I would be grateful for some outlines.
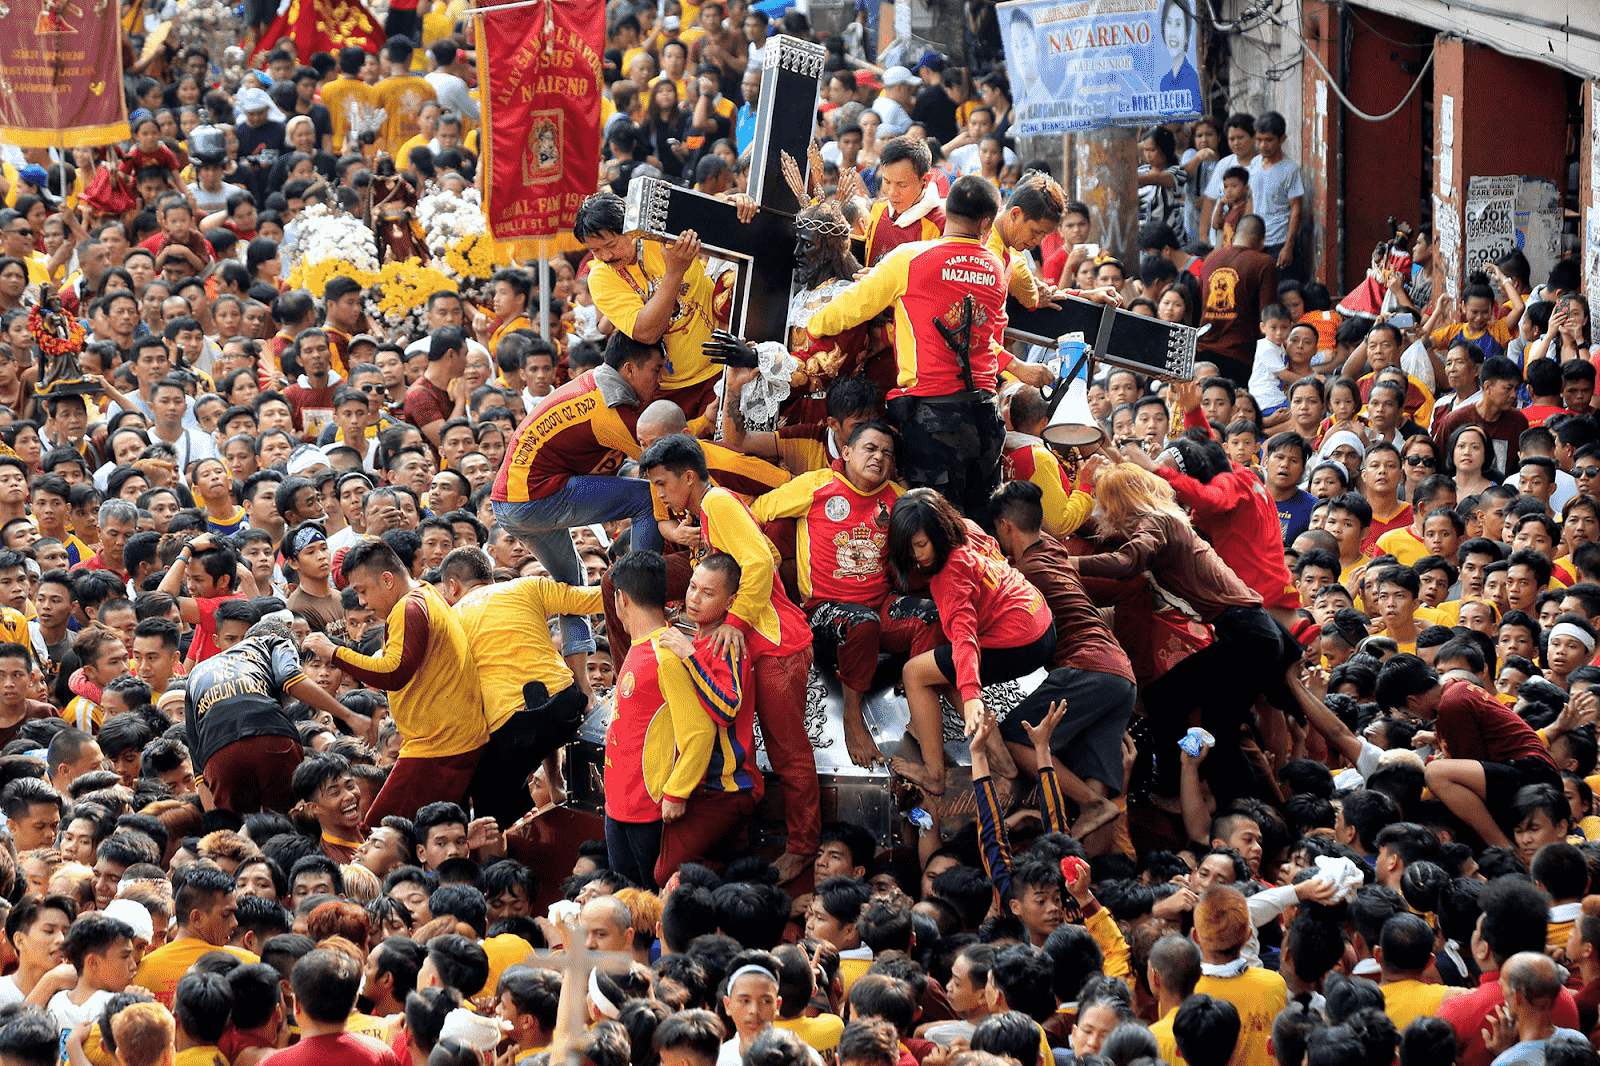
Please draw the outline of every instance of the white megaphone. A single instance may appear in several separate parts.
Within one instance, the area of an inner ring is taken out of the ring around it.
[[[1105,434],[1090,411],[1087,400],[1087,376],[1084,372],[1088,357],[1082,333],[1069,333],[1058,338],[1059,376],[1048,397],[1049,419],[1041,435],[1046,444],[1057,449],[1075,448],[1082,449],[1091,448],[1102,441]]]

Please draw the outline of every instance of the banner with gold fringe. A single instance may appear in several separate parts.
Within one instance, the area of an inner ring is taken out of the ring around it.
[[[477,16],[477,54],[482,112],[485,206],[490,233],[500,245],[513,244],[515,255],[525,259],[541,253],[540,238],[553,238],[572,227],[578,207],[593,192],[597,178],[600,135],[601,55],[604,45],[604,0],[546,0],[499,10],[487,3]]]
[[[129,135],[123,90],[119,11],[113,0],[0,0],[0,142],[30,148],[98,146],[125,140]]]

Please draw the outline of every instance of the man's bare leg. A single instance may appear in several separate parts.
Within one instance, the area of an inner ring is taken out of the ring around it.
[[[868,769],[885,760],[865,723],[862,709],[864,694],[845,685],[841,685],[844,706],[843,723],[848,754],[855,765]]]
[[[1432,762],[1425,769],[1426,784],[1435,797],[1444,802],[1449,810],[1469,825],[1488,846],[1511,846],[1512,842],[1504,833],[1486,807],[1487,782],[1482,765],[1476,761],[1464,759],[1445,759]]]
[[[1078,817],[1069,830],[1070,835],[1079,840],[1113,822],[1120,812],[1116,804],[1108,798],[1106,786],[1097,781],[1085,782],[1065,766],[1057,756],[1052,761],[1063,796],[1078,807]],[[1008,751],[1022,771],[1034,777],[1038,776],[1039,768],[1032,746],[1007,741]]]

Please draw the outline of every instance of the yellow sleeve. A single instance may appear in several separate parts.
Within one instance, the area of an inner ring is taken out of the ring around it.
[[[1095,504],[1094,497],[1089,493],[1080,489],[1075,489],[1067,501],[1064,515],[1063,532],[1057,536],[1069,535],[1077,530],[1093,511]]]
[[[684,802],[701,786],[716,740],[716,725],[702,707],[684,662],[657,644],[656,648],[658,684],[671,716],[677,753],[672,771],[663,788],[663,798]]]
[[[590,271],[589,288],[593,304],[617,329],[627,335],[632,336],[637,318],[644,306],[644,300],[612,267],[601,265]]]
[[[832,477],[832,470],[816,470],[795,478],[789,482],[757,498],[751,505],[751,511],[758,522],[768,522],[781,518],[798,518],[807,514],[813,502],[816,490]]]
[[[1008,294],[1030,309],[1036,309],[1040,302],[1040,294],[1035,276],[1028,266],[1024,255],[1019,254],[1012,257],[1012,271],[1008,289]]]
[[[1104,906],[1099,906],[1092,915],[1085,917],[1085,926],[1101,949],[1104,957],[1103,972],[1108,976],[1127,979],[1131,974],[1130,951],[1127,943],[1109,912]]]
[[[709,492],[702,503],[706,524],[705,532],[711,543],[732,555],[741,567],[741,578],[738,591],[728,614],[749,629],[754,628],[763,612],[771,609],[775,566],[765,536],[737,498],[724,489]]]
[[[532,594],[534,615],[540,619],[554,614],[580,616],[599,614],[603,609],[603,599],[600,586],[570,586],[549,578],[535,577],[526,580],[537,583],[527,587]]]
[[[895,299],[908,290],[909,266],[916,245],[898,248],[860,279],[811,316],[806,325],[807,332],[819,337],[836,335],[847,329],[868,321],[893,303]]]

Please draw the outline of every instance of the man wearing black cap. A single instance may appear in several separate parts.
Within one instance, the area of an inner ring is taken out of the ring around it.
[[[945,63],[944,57],[936,52],[928,52],[922,56],[915,69],[925,85],[917,94],[911,113],[913,121],[923,126],[929,137],[941,143],[954,139],[958,135],[957,104],[943,83],[942,74]]]

